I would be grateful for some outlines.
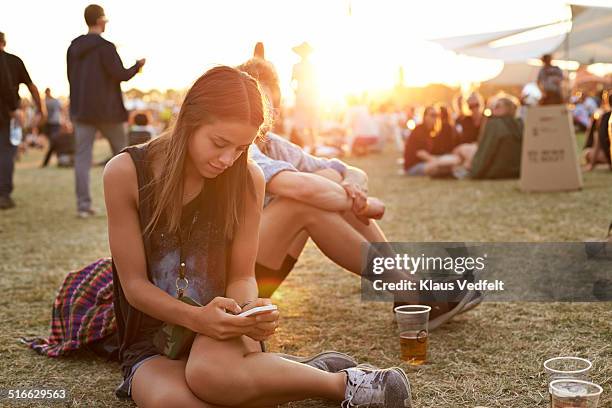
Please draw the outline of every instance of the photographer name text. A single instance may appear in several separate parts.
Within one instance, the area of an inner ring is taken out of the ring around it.
[[[418,281],[402,280],[395,282],[386,282],[382,280],[375,280],[372,282],[374,290],[381,291],[453,291],[457,289],[461,290],[496,291],[504,291],[504,282],[500,280],[489,281],[487,280],[480,280],[473,282],[464,281],[446,282],[438,282],[428,279]]]

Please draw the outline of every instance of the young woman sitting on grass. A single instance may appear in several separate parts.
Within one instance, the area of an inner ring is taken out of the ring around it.
[[[278,325],[279,311],[247,317],[237,316],[239,312],[270,303],[269,299],[259,299],[254,272],[258,243],[258,228],[263,207],[264,179],[260,169],[246,158],[248,147],[265,126],[266,110],[256,81],[246,74],[229,67],[218,67],[210,70],[197,80],[186,96],[174,127],[171,131],[144,145],[130,147],[109,162],[104,173],[104,189],[108,217],[110,248],[113,258],[114,304],[120,343],[119,357],[125,379],[117,392],[130,397],[141,407],[211,407],[220,406],[265,407],[307,398],[323,398],[342,402],[342,407],[410,407],[410,388],[404,372],[398,368],[379,370],[364,366],[340,369],[328,366],[326,371],[263,351],[260,342],[273,335]],[[152,341],[165,323],[187,327],[197,334],[189,352],[174,361],[161,354]],[[183,293],[205,306],[192,306],[177,299]],[[181,266],[185,276],[178,276]]]

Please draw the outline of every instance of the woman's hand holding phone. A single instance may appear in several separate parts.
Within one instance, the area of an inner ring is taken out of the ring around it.
[[[278,326],[279,314],[278,310],[265,312],[256,314],[246,317],[246,319],[252,319],[256,324],[248,330],[245,334],[254,340],[259,341],[264,341],[274,334]],[[260,298],[246,305],[242,311],[243,313],[251,309],[272,304],[270,299]]]
[[[258,323],[254,316],[250,317],[245,317],[236,315],[243,311],[234,299],[221,297],[217,297],[203,307],[194,308],[193,321],[191,329],[196,332],[218,340],[225,340],[243,335],[247,335],[256,328]]]

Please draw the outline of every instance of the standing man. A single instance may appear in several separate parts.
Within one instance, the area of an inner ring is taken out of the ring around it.
[[[42,106],[38,89],[31,79],[22,60],[18,57],[4,51],[6,45],[5,34],[0,32],[0,210],[16,207],[12,199],[14,166],[17,147],[10,141],[10,123],[12,118],[16,117],[20,99],[18,92],[19,85],[23,83],[27,86],[40,116],[40,124],[45,121],[45,112]]]
[[[541,59],[543,66],[538,73],[537,83],[543,95],[542,99],[540,101],[540,105],[563,104],[562,89],[563,73],[559,67],[552,65],[552,56],[549,54],[544,54]]]
[[[101,38],[107,22],[103,7],[93,4],[86,7],[84,15],[89,32],[73,40],[67,52],[67,68],[70,87],[70,114],[74,124],[76,144],[75,161],[75,169],[77,204],[77,210],[79,218],[86,218],[96,214],[92,208],[89,184],[89,172],[91,167],[93,147],[96,131],[100,131],[105,138],[109,140],[113,154],[116,154],[127,145],[125,126],[128,116],[123,101],[120,85],[120,81],[127,81],[137,74],[145,63],[145,59],[139,59],[132,67],[125,69],[113,43]]]

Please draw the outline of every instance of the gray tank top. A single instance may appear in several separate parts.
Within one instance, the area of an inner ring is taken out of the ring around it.
[[[215,296],[225,296],[226,273],[229,257],[231,243],[223,236],[220,222],[224,217],[215,201],[214,190],[211,186],[214,181],[206,179],[201,194],[182,208],[181,229],[187,267],[186,276],[189,281],[189,286],[185,294],[203,304],[209,303]],[[125,298],[116,269],[113,263],[114,295],[114,306],[118,329],[119,345],[119,356],[124,376],[129,375],[132,366],[147,357],[158,353],[152,342],[155,333],[161,326],[162,322],[132,307]],[[178,276],[179,256],[178,237],[162,229],[157,229],[149,234],[142,234],[147,264],[147,273],[149,280],[172,296],[176,297],[175,281]],[[139,216],[141,229],[147,225],[152,215],[152,170],[146,156],[147,145],[140,145],[127,148],[123,151],[129,153],[136,167],[139,191]],[[192,236],[188,239],[189,230]]]

